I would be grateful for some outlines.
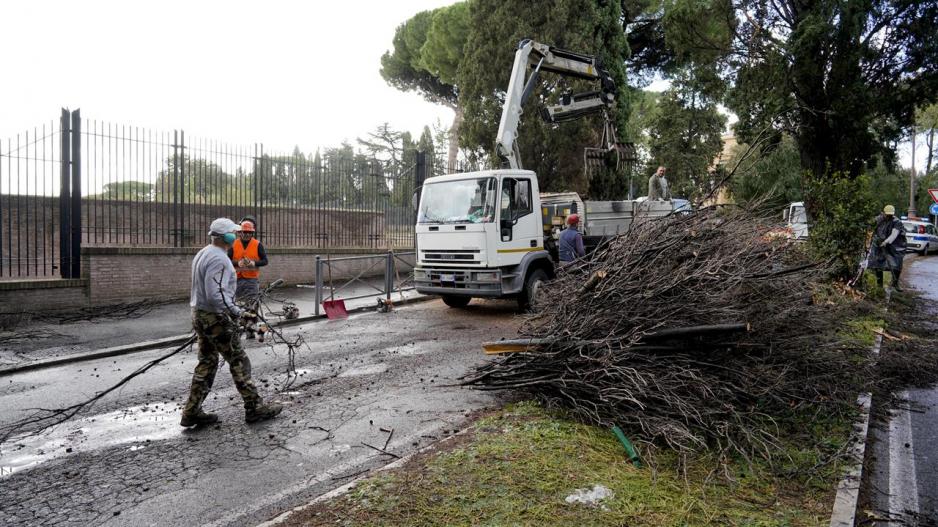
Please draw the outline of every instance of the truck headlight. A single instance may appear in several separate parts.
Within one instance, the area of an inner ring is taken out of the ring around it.
[[[424,270],[418,269],[414,269],[414,280],[426,280],[427,278],[427,272]]]
[[[474,275],[474,280],[480,282],[496,282],[500,280],[499,273],[497,272],[475,272]]]

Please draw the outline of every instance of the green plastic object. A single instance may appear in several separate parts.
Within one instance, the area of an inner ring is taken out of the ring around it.
[[[636,468],[642,468],[642,466],[637,452],[632,444],[624,434],[620,427],[613,425],[612,430],[624,448],[627,454],[629,459]]]

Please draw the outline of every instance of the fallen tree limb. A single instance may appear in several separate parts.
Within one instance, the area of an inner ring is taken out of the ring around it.
[[[641,441],[659,443],[685,453],[706,448],[745,456],[771,457],[777,443],[777,417],[798,408],[811,408],[815,415],[848,414],[864,379],[876,378],[866,349],[837,336],[848,308],[836,303],[814,301],[825,288],[828,264],[812,260],[801,245],[769,235],[775,221],[740,208],[724,210],[710,209],[633,224],[629,231],[601,245],[590,257],[565,268],[536,301],[536,311],[524,319],[518,340],[487,343],[483,349],[497,357],[463,378],[462,383],[482,389],[522,389],[550,406],[562,407],[580,420],[603,427],[620,426]]]
[[[4,426],[0,427],[0,447],[12,437],[22,433],[37,434],[63,423],[72,418],[81,411],[89,408],[108,394],[120,388],[135,378],[141,375],[170,358],[187,349],[196,342],[197,337],[193,334],[187,341],[172,351],[146,363],[117,383],[85,400],[67,407],[55,409],[45,409],[37,408],[34,413],[24,418]]]

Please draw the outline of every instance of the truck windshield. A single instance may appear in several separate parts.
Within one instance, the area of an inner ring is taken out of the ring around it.
[[[805,207],[801,206],[793,206],[791,209],[791,215],[790,222],[794,224],[795,223],[807,223],[807,218],[806,211]]]
[[[494,221],[497,183],[495,178],[479,178],[426,184],[423,188],[423,192],[418,219],[418,223],[486,223]]]

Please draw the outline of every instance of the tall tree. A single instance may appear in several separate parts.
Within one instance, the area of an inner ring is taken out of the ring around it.
[[[649,131],[650,168],[660,165],[668,167],[668,177],[674,195],[690,198],[702,197],[711,191],[711,178],[708,171],[723,147],[722,138],[727,118],[718,111],[716,102],[686,83],[678,83],[663,93]]]
[[[402,141],[403,133],[395,130],[386,122],[377,127],[374,131],[368,133],[368,138],[357,138],[358,145],[365,151],[365,153],[382,161],[389,167],[398,167],[403,149]]]
[[[936,149],[938,146],[935,141],[938,130],[938,103],[927,106],[919,110],[916,115],[916,126],[919,132],[925,134],[926,160],[927,158],[925,174],[931,174],[933,167],[933,162]]]
[[[431,164],[430,168],[431,172],[431,175],[442,175],[444,167],[440,166],[437,162],[436,148],[434,142],[434,135],[429,126],[425,126],[417,143],[417,150],[425,153],[427,162]]]
[[[429,101],[446,106],[454,111],[454,119],[450,129],[449,166],[454,169],[458,150],[459,129],[463,118],[463,111],[458,98],[458,73],[469,29],[469,2],[460,2],[453,5],[419,13],[398,26],[392,44],[394,49],[385,53],[381,59],[381,75],[392,86],[402,91],[415,91]]]
[[[855,177],[883,146],[912,125],[915,107],[935,99],[938,86],[938,3],[907,0],[779,0],[767,3],[761,0],[709,0],[726,3],[727,14],[720,19],[732,21],[734,37],[730,54],[732,67],[729,76],[734,85],[727,102],[739,117],[737,132],[747,143],[767,128],[792,134],[798,147],[802,168],[817,177],[838,171]]]
[[[529,38],[559,47],[598,56],[612,75],[621,92],[612,113],[620,132],[625,130],[628,117],[625,66],[628,50],[622,23],[621,5],[617,2],[594,0],[546,0],[538,2],[519,0],[473,0],[470,4],[470,29],[464,57],[459,70],[460,101],[465,110],[465,118],[460,134],[460,145],[473,150],[482,149],[494,158],[494,143],[515,52],[520,39]],[[542,190],[574,189],[598,197],[618,197],[627,195],[627,176],[619,172],[613,182],[604,181],[603,185],[591,187],[583,171],[583,148],[598,146],[602,125],[598,117],[565,123],[555,129],[537,117],[544,105],[556,104],[557,98],[565,91],[581,92],[597,88],[594,84],[546,75],[546,81],[529,101],[520,126],[518,142],[524,166],[537,171]]]

